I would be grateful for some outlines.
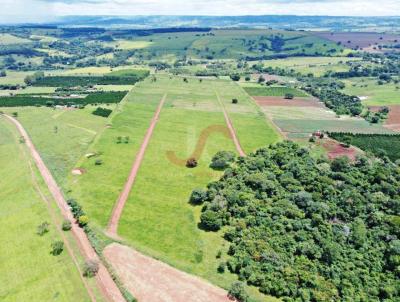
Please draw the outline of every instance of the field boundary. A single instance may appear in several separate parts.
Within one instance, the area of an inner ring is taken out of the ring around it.
[[[122,214],[123,210],[128,198],[136,178],[139,169],[143,160],[145,152],[147,148],[155,127],[159,119],[159,117],[167,96],[167,94],[164,94],[157,108],[145,135],[144,139],[133,163],[130,173],[122,191],[117,200],[114,206],[109,222],[107,229],[107,234],[111,235],[111,237],[116,237],[117,235],[118,224]]]
[[[223,112],[226,124],[230,132],[231,136],[232,139],[235,145],[237,151],[241,157],[245,157],[246,155],[241,146],[240,142],[238,138],[235,130],[227,112],[223,103],[221,100],[219,95],[217,91],[215,91],[217,99],[220,105]]]
[[[73,223],[71,231],[74,236],[83,255],[87,259],[98,261],[99,265],[99,270],[96,276],[97,283],[107,301],[114,302],[126,302],[120,291],[107,270],[92,247],[85,233],[77,224]],[[30,151],[32,157],[50,192],[61,211],[64,218],[74,222],[75,220],[65,199],[59,187],[41,157],[27,133],[20,122],[11,116],[3,115],[14,124],[21,135],[25,140],[26,145]]]

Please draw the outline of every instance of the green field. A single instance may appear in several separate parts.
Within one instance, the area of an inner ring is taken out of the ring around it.
[[[351,68],[345,63],[351,61],[359,61],[361,58],[337,57],[290,57],[290,58],[271,60],[267,60],[263,61],[264,67],[271,67],[275,68],[277,67],[290,69],[303,74],[307,74],[311,73],[315,76],[323,76],[327,71],[340,72],[347,71]]]
[[[254,96],[272,96],[283,97],[287,94],[291,94],[295,97],[307,97],[308,95],[304,92],[300,90],[294,88],[288,87],[277,87],[271,86],[273,87],[244,87],[244,89],[249,95]]]
[[[103,130],[108,120],[91,114],[95,107],[88,106],[84,109],[71,110],[53,109],[44,107],[38,108],[6,108],[1,110],[9,113],[18,112],[18,118],[28,132],[46,164],[49,168],[56,180],[61,185],[64,183],[66,176],[70,174],[79,158],[83,155],[97,133]]]
[[[376,79],[368,78],[353,78],[348,80],[343,80],[346,86],[343,92],[350,95],[355,95],[361,97],[364,105],[371,106],[400,105],[400,84],[391,83],[387,84],[379,85]]]
[[[1,232],[0,259],[0,300],[9,302],[32,301],[91,301],[83,285],[78,272],[66,250],[59,256],[54,256],[50,254],[52,242],[61,239],[54,226],[45,203],[35,189],[32,173],[29,166],[30,158],[24,146],[19,144],[14,126],[0,117],[0,183],[1,216],[0,223]],[[37,226],[46,221],[50,223],[50,229],[48,233],[42,236],[36,234]],[[47,195],[47,191],[39,184],[40,189]]]
[[[190,77],[187,84],[180,77],[157,76],[157,81],[152,83],[149,79],[137,85],[124,101],[120,112],[114,115],[111,128],[105,129],[103,133],[90,148],[90,152],[102,154],[97,157],[81,160],[79,166],[85,169],[86,173],[80,176],[71,176],[67,190],[72,190],[71,195],[78,200],[96,225],[104,228],[107,224],[114,204],[123,186],[141,142],[160,99],[167,93],[167,99],[147,151],[132,192],[123,213],[120,223],[119,234],[136,248],[188,272],[201,276],[223,287],[228,287],[235,277],[227,273],[223,275],[217,274],[218,259],[214,258],[218,251],[214,248],[223,242],[219,234],[211,234],[201,231],[197,227],[201,209],[187,204],[192,188],[203,187],[208,182],[219,177],[222,173],[208,168],[212,155],[221,150],[235,151],[232,140],[219,133],[211,133],[195,169],[190,169],[170,161],[167,152],[172,150],[178,158],[185,159],[192,153],[201,132],[209,126],[219,125],[224,126],[225,122],[217,94],[229,113],[243,147],[248,152],[278,140],[278,136],[246,93],[237,85],[229,81],[201,81]],[[116,144],[117,136],[130,136],[130,144]],[[240,104],[231,105],[231,99],[234,95],[240,99]],[[95,159],[103,159],[103,164],[99,167],[94,165]],[[254,296],[262,299],[254,289],[250,288]]]
[[[28,39],[22,38],[9,34],[0,34],[0,45],[4,45],[23,44],[32,43],[32,41]]]

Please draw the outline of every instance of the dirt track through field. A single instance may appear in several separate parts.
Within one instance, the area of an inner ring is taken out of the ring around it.
[[[117,237],[118,224],[130,192],[135,181],[136,177],[144,156],[146,150],[152,135],[155,127],[159,118],[160,113],[166,99],[167,95],[166,93],[161,100],[152,119],[149,127],[146,133],[143,141],[132,167],[127,181],[124,186],[123,190],[117,200],[115,205],[108,225],[107,232],[111,237]]]
[[[219,95],[217,91],[214,93],[216,93],[217,99],[222,109],[226,123],[227,126],[229,130],[233,141],[238,152],[240,156],[245,157],[246,155],[242,148],[240,144],[240,142],[236,134],[236,132],[230,119],[223,103],[221,100]]]
[[[75,223],[73,223],[71,231],[78,244],[83,256],[87,259],[95,260],[99,262],[99,270],[96,279],[98,285],[107,301],[114,302],[126,302],[111,276],[96,254],[83,230]],[[74,222],[75,220],[65,199],[61,191],[50,172],[43,161],[30,138],[25,130],[18,120],[7,115],[3,115],[7,118],[14,124],[25,141],[25,143],[31,153],[32,157],[50,192],[57,204],[64,218]]]
[[[104,255],[107,260],[112,266],[119,276],[127,289],[137,298],[139,302],[233,302],[229,299],[226,291],[209,283],[206,281],[178,270],[166,264],[152,258],[146,256],[128,247],[115,243],[105,247]]]

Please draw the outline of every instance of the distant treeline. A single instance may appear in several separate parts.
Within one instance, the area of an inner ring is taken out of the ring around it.
[[[332,138],[341,142],[347,142],[365,151],[372,152],[375,156],[382,157],[387,156],[393,161],[400,159],[400,134],[360,134],[337,132],[332,132],[327,134]]]
[[[72,106],[77,105],[98,104],[119,103],[125,96],[127,92],[98,92],[92,93],[83,98],[68,98],[52,97],[47,95],[43,96],[23,95],[12,96],[6,97],[0,97],[0,107],[9,107],[32,106],[46,106],[50,107],[58,105],[63,105]]]
[[[105,85],[132,85],[146,77],[144,74],[137,74],[139,75],[121,76],[59,76],[50,76],[44,77],[35,81],[32,85],[34,86],[47,87],[71,87],[82,86]]]

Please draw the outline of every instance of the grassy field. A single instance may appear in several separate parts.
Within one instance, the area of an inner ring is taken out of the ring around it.
[[[24,151],[23,145],[18,145],[18,137],[13,125],[0,118],[0,183],[1,216],[0,223],[1,232],[0,259],[0,300],[9,302],[32,301],[90,301],[79,275],[78,271],[66,251],[58,256],[50,255],[51,243],[61,239],[54,226],[50,217],[45,203],[35,189],[28,163],[31,159]],[[36,234],[37,226],[46,221],[50,223],[49,232],[42,236]]]
[[[273,96],[282,97],[286,95],[287,94],[291,94],[295,97],[307,97],[308,95],[304,92],[300,90],[294,88],[288,87],[275,87],[271,86],[273,87],[244,87],[244,89],[249,95],[254,96]]]
[[[315,76],[321,76],[330,71],[337,72],[348,71],[349,67],[345,62],[352,61],[359,61],[361,58],[337,57],[291,57],[289,58],[263,61],[264,67],[270,67],[277,68],[275,67],[292,69],[303,74],[307,74],[311,73]]]
[[[85,109],[73,110],[52,109],[44,107],[36,108],[31,107],[27,108],[6,108],[1,110],[9,113],[18,112],[18,118],[27,130],[46,164],[59,184],[64,184],[66,176],[70,174],[75,164],[78,160],[85,152],[97,133],[103,129],[107,123],[107,119],[90,114],[96,108],[88,105]]]
[[[194,170],[170,160],[166,152],[171,151],[180,159],[186,159],[193,151],[201,132],[209,126],[224,126],[225,122],[217,94],[230,114],[232,121],[245,150],[249,152],[256,148],[279,140],[278,136],[246,94],[238,85],[227,81],[201,81],[190,77],[187,84],[180,77],[157,76],[157,81],[153,82],[149,79],[137,85],[124,102],[122,110],[114,115],[111,128],[106,129],[89,150],[102,154],[90,159],[82,159],[79,166],[85,169],[86,173],[80,176],[70,176],[69,188],[72,196],[80,202],[95,224],[104,228],[107,224],[114,204],[122,188],[156,107],[163,95],[168,92],[167,99],[147,151],[135,184],[123,213],[120,223],[119,234],[130,244],[136,248],[188,272],[201,276],[223,287],[228,287],[236,277],[227,273],[221,275],[217,273],[216,269],[220,260],[215,257],[223,240],[220,234],[203,232],[197,228],[201,208],[188,205],[188,199],[192,189],[196,187],[204,187],[210,180],[217,179],[222,173],[208,168],[212,156],[218,151],[223,150],[235,151],[232,140],[219,133],[211,132],[203,151],[198,159],[199,165]],[[129,144],[116,144],[117,136],[130,136]],[[250,287],[250,293],[260,301],[266,298]],[[234,106],[230,104],[232,95],[240,97],[240,104]],[[103,165],[95,166],[95,159],[103,159]]]
[[[135,49],[139,49],[146,48],[152,45],[153,43],[154,42],[146,41],[141,41],[121,40],[117,40],[117,41],[106,44],[116,49],[126,50]]]
[[[356,95],[363,98],[363,102],[365,105],[372,106],[399,105],[400,103],[400,84],[396,84],[392,83],[380,85],[378,84],[376,79],[368,78],[353,78],[349,80],[343,80],[346,86],[343,92],[350,95]]]
[[[25,85],[24,80],[27,75],[33,74],[33,72],[27,72],[11,71],[7,71],[7,76],[5,77],[0,77],[0,85],[3,84],[16,84]]]
[[[21,44],[25,44],[33,42],[31,40],[22,38],[9,34],[5,33],[7,34],[0,34],[0,45],[4,45]]]

